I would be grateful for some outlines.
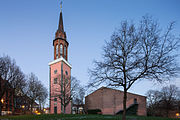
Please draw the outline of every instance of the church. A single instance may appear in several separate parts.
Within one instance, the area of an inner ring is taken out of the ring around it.
[[[58,28],[55,34],[55,38],[53,41],[54,53],[53,51],[54,56],[54,60],[49,63],[50,89],[50,114],[59,114],[63,113],[67,114],[71,114],[72,103],[71,100],[71,71],[72,67],[70,63],[68,61],[68,49],[69,43],[67,40],[66,32],[64,30],[63,20],[62,9],[62,2],[61,4],[61,8],[59,20]],[[118,90],[103,87],[90,94],[85,97],[85,111],[97,109],[101,110],[102,114],[114,115],[121,114],[122,114],[123,110],[123,92]],[[127,113],[130,111],[131,114],[136,115],[141,115],[146,116],[146,97],[144,96],[139,95],[131,93],[127,93]]]
[[[60,13],[59,22],[58,28],[55,34],[55,38],[53,41],[54,53],[54,60],[49,63],[50,89],[50,114],[58,114],[63,113],[70,114],[71,112],[71,80],[70,78],[71,74],[71,70],[72,66],[71,65],[68,61],[68,48],[69,44],[67,40],[66,33],[64,30],[63,22],[62,7],[62,2],[61,4],[61,9]]]

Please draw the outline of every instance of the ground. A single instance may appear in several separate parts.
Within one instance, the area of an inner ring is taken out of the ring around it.
[[[0,117],[0,120],[80,120],[78,119],[85,120],[121,120],[121,116],[117,116],[105,115],[25,115],[23,116],[6,116]],[[154,117],[148,117],[132,116],[127,116],[127,120],[179,120],[177,119],[164,118]]]

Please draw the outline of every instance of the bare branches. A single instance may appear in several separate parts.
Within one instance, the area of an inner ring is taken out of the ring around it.
[[[111,85],[119,83],[120,87],[126,84],[125,88],[129,89],[133,83],[137,80],[144,79],[156,80],[160,82],[167,79],[176,74],[177,70],[177,67],[174,60],[176,56],[174,56],[174,52],[178,46],[178,42],[179,38],[174,37],[171,32],[173,29],[174,22],[172,22],[168,28],[166,33],[163,34],[159,27],[158,23],[148,16],[144,16],[140,23],[139,27],[136,28],[134,24],[130,24],[126,21],[122,22],[121,27],[117,30],[113,34],[110,41],[106,43],[104,48],[103,61],[95,61],[94,64],[95,64],[94,69],[90,70],[92,82],[90,82],[94,85],[98,85],[108,81]]]
[[[56,100],[61,103],[61,106],[63,106],[63,110],[65,110],[61,112],[66,113],[66,108],[68,104],[69,104],[72,99],[71,89],[72,91],[71,87],[75,87],[76,86],[71,86],[71,77],[66,75],[57,74],[58,75],[54,77],[57,79],[57,83],[55,84],[53,88],[55,90],[53,90],[54,92],[52,93],[50,98],[52,99],[56,98],[60,98]]]
[[[178,88],[174,85],[171,85],[169,86],[164,87],[160,90],[149,90],[147,93],[148,112],[149,115],[156,116],[168,117],[168,114],[170,110],[174,110],[178,109],[178,103],[180,99],[177,97],[179,97],[178,94],[180,92]]]
[[[35,101],[39,101],[40,105],[41,108],[41,104],[45,102],[47,97],[47,91],[46,89],[38,79],[37,75],[36,77],[35,74],[31,73],[28,77],[28,81],[26,91],[27,89],[26,93],[29,98],[30,98],[31,102],[31,113],[32,111],[33,105]]]
[[[175,59],[177,57],[174,52],[177,50],[180,38],[175,37],[172,33],[174,22],[172,22],[165,33],[159,28],[159,24],[150,17],[145,15],[140,22],[139,27],[132,23],[128,23],[127,21],[122,22],[120,28],[114,32],[112,36],[110,41],[105,43],[103,57],[102,55],[103,61],[94,61],[94,68],[89,71],[91,80],[89,84],[91,86],[95,86],[100,85],[105,83],[110,86],[122,86],[126,92],[137,80],[155,80],[159,82],[163,82],[164,80],[168,80],[172,77],[176,75],[178,68]]]

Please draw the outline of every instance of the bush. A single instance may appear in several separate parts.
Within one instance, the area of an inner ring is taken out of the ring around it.
[[[88,112],[86,113],[91,114],[101,114],[101,110],[99,109],[90,109],[86,111]]]

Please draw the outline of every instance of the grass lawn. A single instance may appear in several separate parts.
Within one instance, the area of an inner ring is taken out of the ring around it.
[[[0,120],[121,120],[121,116],[117,116],[105,115],[64,115],[60,114],[62,115],[30,115],[14,116],[4,116],[0,117]],[[179,120],[177,119],[162,118],[156,117],[150,117],[134,116],[127,116],[127,120]]]

